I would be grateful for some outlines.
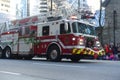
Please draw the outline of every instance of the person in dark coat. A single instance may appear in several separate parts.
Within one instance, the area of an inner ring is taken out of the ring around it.
[[[113,44],[112,50],[114,57],[115,60],[119,59],[118,58],[118,51],[116,46],[114,45]]]

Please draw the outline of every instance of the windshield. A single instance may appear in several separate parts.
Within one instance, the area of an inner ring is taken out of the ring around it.
[[[75,22],[73,23],[72,24],[73,32],[76,33],[80,33],[92,35],[97,35],[95,34],[95,30],[94,26],[88,25],[83,23]]]

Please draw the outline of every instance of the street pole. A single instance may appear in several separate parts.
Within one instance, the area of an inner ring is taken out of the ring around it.
[[[102,31],[101,19],[102,11],[102,0],[100,0],[100,11],[99,16],[99,20],[100,32],[100,37],[101,43],[103,46],[103,42]]]
[[[30,0],[27,0],[27,16],[30,16]]]
[[[113,35],[114,45],[115,47],[116,41],[115,31],[116,25],[116,15],[117,13],[115,9],[113,12]]]

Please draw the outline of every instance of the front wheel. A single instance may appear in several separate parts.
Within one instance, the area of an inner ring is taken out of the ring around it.
[[[54,45],[55,46],[51,46],[48,50],[48,56],[51,61],[60,61],[61,60],[60,51],[59,47],[58,47]]]

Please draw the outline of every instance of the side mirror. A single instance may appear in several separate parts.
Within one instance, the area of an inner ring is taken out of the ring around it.
[[[66,21],[65,24],[64,28],[67,33],[68,30],[68,23]]]

